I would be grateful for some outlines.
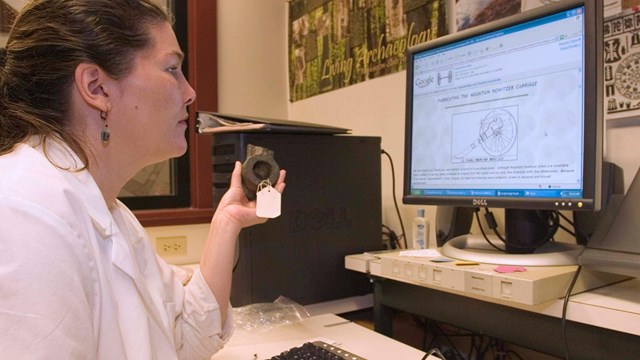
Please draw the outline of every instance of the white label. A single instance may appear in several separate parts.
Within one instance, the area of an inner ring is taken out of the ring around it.
[[[256,215],[263,218],[274,218],[278,217],[281,213],[281,194],[270,185],[266,186],[257,192],[256,209]]]

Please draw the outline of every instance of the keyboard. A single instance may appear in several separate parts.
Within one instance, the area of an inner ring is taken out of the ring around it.
[[[312,342],[308,342],[298,347],[294,347],[285,351],[280,354],[270,358],[269,360],[308,360],[312,359],[316,360],[366,360],[366,359],[352,353],[336,346],[331,345],[323,341],[314,341]]]

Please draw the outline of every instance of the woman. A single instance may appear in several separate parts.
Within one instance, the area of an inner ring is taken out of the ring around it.
[[[207,359],[224,345],[233,330],[229,300],[235,242],[241,228],[266,221],[255,215],[255,204],[247,200],[241,188],[240,164],[236,163],[230,187],[214,215],[200,267],[185,288],[167,265],[157,258],[139,222],[116,197],[126,182],[144,166],[183,154],[186,150],[187,107],[196,97],[181,71],[183,56],[171,27],[170,16],[151,0],[32,0],[18,16],[5,48],[0,53],[0,293],[0,359],[58,358],[63,359]],[[275,187],[281,193],[284,188],[284,171]]]

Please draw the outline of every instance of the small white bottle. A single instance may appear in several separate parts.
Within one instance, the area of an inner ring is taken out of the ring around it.
[[[429,224],[428,220],[424,218],[425,212],[424,208],[420,208],[417,212],[417,217],[413,221],[413,229],[413,236],[412,241],[413,249],[424,249],[428,247],[429,229]]]

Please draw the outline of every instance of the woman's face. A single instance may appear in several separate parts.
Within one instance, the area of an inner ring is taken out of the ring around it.
[[[117,147],[130,156],[132,161],[137,160],[144,166],[184,154],[187,148],[185,133],[187,126],[187,106],[195,100],[195,91],[188,83],[181,69],[183,56],[172,28],[167,22],[149,27],[153,40],[151,47],[138,54],[134,59],[134,67],[132,72],[118,82],[118,90],[114,97],[108,119],[111,138],[109,146]]]

